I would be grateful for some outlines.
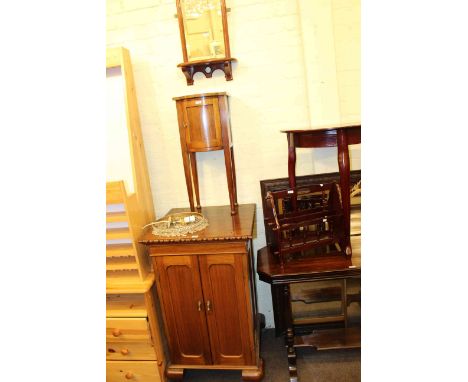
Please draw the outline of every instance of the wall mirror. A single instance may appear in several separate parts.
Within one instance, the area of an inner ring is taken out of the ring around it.
[[[184,62],[178,65],[182,70],[187,80],[188,85],[193,85],[193,75],[197,72],[202,72],[207,78],[211,77],[213,72],[218,69],[222,70],[225,74],[226,80],[232,80],[232,68],[231,63],[236,60],[231,57],[227,24],[227,13],[225,0],[176,0],[177,5],[178,17]]]

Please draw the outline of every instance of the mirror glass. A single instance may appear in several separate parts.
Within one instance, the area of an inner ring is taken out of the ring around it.
[[[186,43],[188,61],[193,61],[220,58],[225,58],[225,49],[223,27],[221,5],[221,0],[181,0],[181,5]]]

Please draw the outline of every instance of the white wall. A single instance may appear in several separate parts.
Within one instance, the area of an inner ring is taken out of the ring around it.
[[[125,85],[122,76],[121,67],[107,68],[106,85],[106,182],[124,180],[125,188],[128,193],[134,193],[134,188],[132,164],[127,123],[127,119],[125,107]]]
[[[231,54],[240,61],[234,64],[233,81],[227,82],[222,72],[216,71],[211,79],[207,79],[200,73],[196,74],[194,86],[186,86],[185,75],[175,66],[183,60],[174,0],[107,0],[107,46],[123,46],[129,49],[133,67],[144,141],[156,213],[159,218],[171,208],[188,206],[178,131],[176,108],[172,97],[203,92],[226,91],[230,96],[231,121],[235,155],[239,203],[257,203],[257,237],[254,241],[254,253],[265,244],[259,180],[287,177],[287,151],[286,136],[279,130],[306,128],[344,120],[341,109],[345,103],[350,110],[349,115],[360,116],[357,104],[348,100],[360,96],[358,86],[343,94],[339,83],[346,68],[338,65],[346,55],[347,45],[335,45],[335,17],[339,18],[337,25],[346,25],[349,13],[334,11],[340,8],[337,0],[331,2],[336,5],[325,24],[317,12],[326,0],[227,0],[227,6],[231,8],[228,18]],[[201,201],[202,205],[227,205],[229,202],[222,151],[198,154],[198,161]],[[337,171],[336,149],[298,150],[297,175]],[[273,326],[270,286],[258,280],[259,311],[265,314],[267,326]],[[353,168],[360,168],[360,149],[351,151]],[[327,73],[328,81],[324,87],[313,85],[324,81],[322,73]],[[328,59],[321,61],[319,52],[327,51]],[[353,10],[360,4],[353,0]],[[310,13],[303,13],[305,5]]]

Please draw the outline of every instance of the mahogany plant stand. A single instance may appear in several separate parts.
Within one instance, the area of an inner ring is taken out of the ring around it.
[[[237,192],[234,154],[229,116],[227,93],[208,93],[172,98],[176,101],[181,147],[187,189],[191,211],[195,211],[194,200],[194,190],[197,210],[201,209],[196,158],[196,152],[205,152],[219,150],[223,150],[224,154],[227,181],[231,211],[232,216],[236,213],[237,204]]]

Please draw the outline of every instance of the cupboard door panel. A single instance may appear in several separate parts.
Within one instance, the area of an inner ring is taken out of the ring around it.
[[[186,142],[189,151],[206,151],[212,149],[220,149],[222,146],[222,141],[221,124],[219,112],[218,99],[215,97],[210,97],[206,98],[186,100],[184,104],[184,114],[185,122],[187,127],[186,132]]]
[[[250,334],[254,331],[250,314],[249,316],[250,302],[249,295],[246,291],[246,285],[248,278],[244,271],[246,257],[242,255],[203,255],[199,258],[206,309],[206,314],[210,337],[212,358],[214,364],[227,365],[244,365],[253,363],[253,338]]]
[[[168,330],[167,335],[170,346],[172,363],[191,364],[211,364],[211,357],[206,322],[197,258],[196,256],[165,256],[156,258],[157,269],[160,275],[160,290],[164,307],[166,325]]]

